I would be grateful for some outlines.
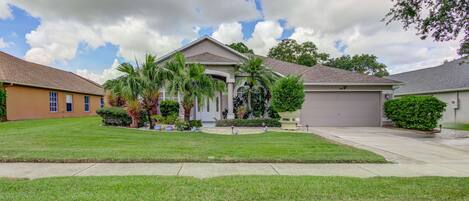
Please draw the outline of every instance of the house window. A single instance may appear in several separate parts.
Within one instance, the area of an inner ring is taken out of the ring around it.
[[[211,100],[207,99],[207,109],[206,107],[208,113],[209,111],[210,113],[210,101]]]
[[[104,99],[102,96],[100,99],[100,108],[104,108]]]
[[[84,108],[85,112],[89,112],[90,110],[90,105],[89,96],[84,96]]]
[[[56,112],[58,111],[57,98],[57,92],[51,91],[50,93],[49,91],[49,96],[50,108],[50,112]]]
[[[72,112],[73,110],[73,99],[72,95],[66,95],[66,111],[68,112]]]

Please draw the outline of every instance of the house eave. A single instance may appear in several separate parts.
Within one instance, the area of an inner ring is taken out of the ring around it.
[[[0,80],[0,83],[8,84],[13,85],[17,85],[29,87],[37,88],[54,90],[68,92],[72,93],[85,94],[101,96],[104,96],[104,88],[102,94],[86,92],[82,91],[76,91],[68,89],[59,88],[46,86],[30,84],[17,82],[8,81],[4,80]]]
[[[338,85],[343,86],[341,85],[358,86],[390,86],[401,85],[404,83],[365,83],[349,82],[351,83],[345,82],[306,82],[303,84],[308,86],[313,85],[322,85],[320,86],[329,85]]]
[[[460,91],[469,91],[469,87],[464,87],[460,88],[448,89],[438,90],[422,91],[416,92],[412,92],[398,93],[394,94],[397,96],[414,95],[430,94],[437,93],[453,92]]]

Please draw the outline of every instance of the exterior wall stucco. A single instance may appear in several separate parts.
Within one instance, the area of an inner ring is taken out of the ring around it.
[[[210,41],[206,40],[203,41],[182,51],[183,54],[187,57],[188,57],[200,54],[207,52],[216,55],[231,59],[235,61],[241,61],[240,57],[232,52],[229,51]]]
[[[90,116],[96,115],[96,110],[100,108],[100,100],[101,96],[94,95],[90,95],[46,89],[15,85],[8,85],[5,87],[7,94],[7,98],[6,102],[7,108],[7,120],[39,119],[42,118],[60,118],[67,117]],[[49,91],[56,91],[58,96],[58,112],[49,112]],[[73,99],[73,112],[66,112],[66,104],[65,100],[66,95],[72,95]],[[90,96],[90,111],[85,113],[84,109],[84,96]]]

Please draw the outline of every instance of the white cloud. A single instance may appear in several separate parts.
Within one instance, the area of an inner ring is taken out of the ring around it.
[[[256,54],[263,55],[267,55],[268,52],[270,48],[274,46],[278,43],[278,39],[282,36],[283,30],[283,29],[278,22],[274,21],[261,21],[263,22],[258,22],[255,27],[253,32],[252,37],[247,40],[247,46],[248,46],[253,49]]]
[[[226,44],[230,44],[235,42],[239,42],[243,41],[242,25],[241,24],[237,22],[232,22],[234,23],[223,23],[219,25],[212,35],[213,38],[221,42]]]
[[[332,1],[310,0],[299,0],[295,3],[279,0],[263,1],[264,14],[266,19],[271,20],[275,20],[282,19],[286,20],[288,26],[294,28],[294,32],[291,37],[301,42],[308,41],[312,41],[318,46],[320,50],[325,51],[335,57],[342,54],[336,47],[336,43],[339,42],[345,46],[345,54],[360,54],[365,53],[377,55],[380,60],[389,66],[391,73],[395,73],[410,70],[437,65],[441,63],[446,59],[451,60],[457,56],[458,41],[454,41],[441,43],[435,42],[430,39],[423,41],[418,38],[413,30],[404,31],[398,23],[387,26],[381,20],[387,12],[391,5],[391,1],[361,0],[348,0]],[[313,13],[312,8],[317,8]]]
[[[106,81],[112,79],[114,79],[124,74],[120,72],[117,69],[117,68],[120,64],[116,58],[110,68],[104,69],[102,73],[95,73],[91,72],[87,69],[79,69],[76,71],[76,75],[77,74],[91,80],[96,82],[100,84],[102,84]]]
[[[183,0],[179,1],[167,0],[156,1],[150,0],[142,0],[138,2],[105,0],[95,1],[88,0],[72,1],[58,5],[54,0],[35,1],[19,0],[11,0],[10,3],[23,9],[33,16],[41,19],[41,25],[26,36],[27,42],[32,48],[26,53],[26,59],[46,64],[59,60],[67,61],[75,57],[79,44],[85,44],[92,48],[98,47],[110,42],[119,47],[118,55],[131,60],[135,57],[141,57],[148,52],[160,55],[179,46],[183,39],[193,39],[197,36],[193,29],[197,27],[214,26],[229,21],[251,20],[259,17],[254,1],[238,0],[228,2],[204,0],[196,2],[191,0]]]
[[[2,38],[0,36],[0,49],[3,48],[9,47],[10,45],[11,44],[7,42]]]
[[[6,0],[0,0],[0,20],[4,19],[8,19],[13,18],[13,16],[11,12],[11,10],[8,5]]]

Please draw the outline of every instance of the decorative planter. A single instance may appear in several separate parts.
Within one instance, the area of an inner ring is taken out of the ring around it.
[[[299,118],[300,112],[298,109],[297,111],[291,112],[280,112],[278,113],[281,118],[280,120],[281,126],[282,129],[287,130],[296,130],[298,129],[297,125],[299,124]]]

